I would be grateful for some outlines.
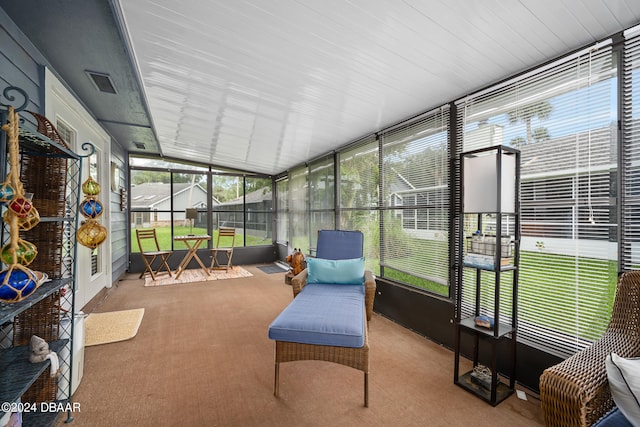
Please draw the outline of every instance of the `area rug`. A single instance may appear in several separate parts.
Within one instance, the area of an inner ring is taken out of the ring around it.
[[[191,283],[229,279],[254,276],[250,272],[239,266],[232,266],[228,272],[224,270],[216,270],[210,271],[210,275],[207,276],[201,268],[191,269],[185,270],[177,280],[174,273],[171,277],[165,274],[158,277],[158,275],[156,280],[152,280],[150,276],[145,277],[145,286],[149,286],[149,287]]]
[[[288,271],[288,268],[282,266],[278,264],[275,263],[273,264],[262,266],[257,266],[257,268],[264,272],[268,274],[280,273],[284,273]]]
[[[85,346],[91,346],[122,341],[130,339],[136,335],[144,314],[144,308],[101,313],[91,313],[85,320]]]

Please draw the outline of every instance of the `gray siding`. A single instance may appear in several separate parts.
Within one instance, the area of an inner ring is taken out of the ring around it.
[[[46,59],[35,47],[0,7],[0,94],[2,103],[9,103],[1,92],[8,86],[16,86],[26,91],[31,100],[25,109],[44,114],[43,90],[44,82],[44,66],[48,67],[56,74]],[[126,236],[127,211],[120,211],[119,194],[115,192],[112,195],[110,233],[110,239],[112,247],[112,277],[115,282],[128,269],[127,234]],[[127,188],[127,159],[124,149],[112,140],[111,145],[112,156],[111,160],[119,166],[122,172],[120,186]],[[22,103],[18,93],[7,93],[16,97],[16,103]],[[0,132],[0,138],[5,138],[4,132]],[[26,119],[30,118],[28,114],[21,116]]]
[[[112,279],[115,283],[128,269],[128,250],[127,221],[128,209],[121,210],[120,205],[120,193],[117,191],[112,191],[111,198],[111,215],[110,232],[112,259]],[[118,144],[112,140],[111,147],[111,162],[114,162],[120,170],[120,181],[117,187],[128,188],[127,183],[128,172],[127,168],[128,162],[124,149]]]
[[[8,103],[1,91],[8,86],[16,86],[26,91],[31,100],[25,109],[41,113],[43,108],[42,93],[43,70],[42,66],[45,62],[43,57],[21,32],[9,17],[0,9],[0,54],[0,94],[3,104]],[[18,104],[24,100],[18,98],[19,93],[7,94],[14,95]]]

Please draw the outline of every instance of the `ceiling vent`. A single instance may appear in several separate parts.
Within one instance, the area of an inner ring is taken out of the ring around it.
[[[104,93],[117,94],[116,90],[111,78],[108,74],[91,71],[85,71],[90,78],[97,90]]]
[[[134,141],[133,143],[137,148],[141,150],[145,150],[146,148],[145,144],[141,142],[138,142]]]

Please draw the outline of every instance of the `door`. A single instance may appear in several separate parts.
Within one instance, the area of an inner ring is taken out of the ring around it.
[[[85,182],[89,175],[101,185],[101,191],[97,196],[103,206],[103,214],[96,219],[109,230],[110,220],[110,199],[111,194],[109,190],[110,138],[104,130],[53,74],[46,70],[45,77],[46,94],[45,103],[46,116],[52,121],[71,149],[84,157],[82,161],[82,171],[80,182]],[[107,239],[94,250],[78,244],[76,255],[76,310],[80,310],[84,306],[103,289],[111,286],[110,242],[109,233]],[[82,149],[82,144],[89,141],[96,149],[92,154]],[[79,226],[84,219],[81,215],[77,218]],[[85,195],[80,194],[81,201]]]

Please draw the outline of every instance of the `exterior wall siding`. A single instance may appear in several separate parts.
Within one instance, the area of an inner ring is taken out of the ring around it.
[[[112,140],[111,145],[111,161],[121,171],[119,179],[116,183],[116,189],[110,189],[111,193],[111,202],[110,209],[111,213],[110,232],[110,238],[112,258],[112,281],[117,282],[120,277],[125,274],[129,267],[127,223],[128,207],[121,209],[119,188],[128,188],[127,177],[128,160],[124,149],[118,144]]]

